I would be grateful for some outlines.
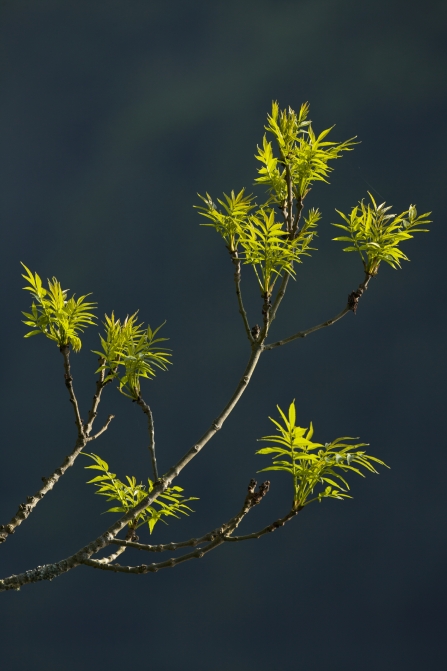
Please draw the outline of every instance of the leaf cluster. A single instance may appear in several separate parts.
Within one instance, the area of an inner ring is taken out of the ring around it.
[[[292,238],[284,226],[284,222],[279,222],[275,216],[275,210],[267,205],[259,207],[254,214],[250,211],[255,208],[252,196],[244,196],[244,188],[237,194],[231,192],[230,196],[224,194],[225,201],[217,200],[225,210],[219,211],[208,192],[205,197],[199,196],[204,202],[206,206],[196,206],[202,216],[210,219],[212,223],[203,225],[214,227],[224,239],[231,254],[241,259],[243,263],[252,265],[262,294],[271,295],[276,279],[285,272],[294,275],[293,262],[301,262],[301,257],[312,251],[311,242],[316,234],[317,224],[321,217],[318,209],[311,209],[297,235]]]
[[[120,505],[109,508],[106,512],[127,513],[138,505],[153,489],[154,483],[148,478],[148,485],[138,484],[135,477],[126,476],[127,484],[118,479],[115,474],[109,471],[109,465],[96,454],[83,453],[93,460],[95,464],[85,467],[86,469],[99,470],[101,474],[88,481],[87,484],[93,484],[97,487],[96,494],[107,497],[107,501],[118,501]],[[160,520],[166,522],[163,518],[171,516],[179,518],[181,514],[186,515],[194,511],[186,504],[193,500],[198,500],[197,497],[184,498],[182,494],[184,490],[178,486],[173,486],[168,488],[153,501],[151,505],[143,509],[129,525],[135,529],[147,523],[151,534],[156,523]]]
[[[219,211],[208,192],[205,197],[198,194],[206,206],[193,206],[200,211],[198,212],[203,216],[209,219],[212,223],[202,225],[214,227],[213,228],[221,234],[230,252],[235,252],[243,230],[247,223],[248,214],[256,206],[253,204],[254,198],[252,195],[244,196],[245,189],[243,189],[237,194],[232,190],[230,196],[223,194],[225,200],[218,199],[218,203],[222,206],[223,211]]]
[[[140,378],[153,378],[156,374],[156,369],[167,370],[167,366],[170,362],[171,353],[166,348],[156,345],[168,339],[155,337],[164,324],[153,330],[149,326],[145,327],[137,322],[137,312],[125,318],[123,322],[115,318],[113,311],[110,317],[105,314],[105,335],[100,337],[102,350],[94,352],[104,361],[97,372],[104,369],[109,371],[106,380],[115,379],[119,380],[119,391],[133,400],[140,398]]]
[[[311,121],[307,119],[309,110],[308,102],[302,105],[298,114],[291,109],[280,111],[278,103],[273,101],[271,114],[267,118],[266,130],[274,136],[280,154],[276,157],[272,144],[264,134],[262,147],[258,147],[257,159],[263,165],[258,171],[259,177],[254,181],[259,184],[266,184],[271,202],[284,209],[288,195],[287,177],[289,173],[295,198],[300,200],[304,199],[315,181],[328,182],[328,176],[332,169],[328,164],[331,160],[339,158],[344,151],[350,151],[355,143],[353,138],[343,142],[333,142],[325,139],[331,131],[333,126],[316,135],[313,130]]]
[[[298,224],[301,205],[292,228],[293,214],[285,215],[289,196],[302,201],[314,181],[326,181],[330,170],[329,161],[338,158],[343,152],[352,149],[353,139],[340,143],[325,140],[331,128],[324,131],[317,137],[308,118],[309,104],[303,104],[298,114],[291,109],[280,111],[277,102],[272,102],[272,113],[267,118],[266,130],[274,136],[280,155],[275,156],[273,145],[264,134],[262,149],[258,147],[257,159],[263,164],[254,183],[268,185],[268,196],[266,202],[257,207],[252,195],[245,195],[244,188],[237,194],[233,191],[215,203],[209,193],[204,196],[199,195],[204,204],[196,207],[201,215],[211,222],[203,225],[212,226],[222,236],[233,258],[239,258],[245,263],[253,266],[263,296],[270,296],[277,278],[286,274],[294,275],[293,265],[312,250],[311,243],[316,234],[317,223],[321,217],[319,210],[311,209],[300,230]],[[278,221],[275,216],[278,207],[283,213],[284,221]]]
[[[386,466],[384,462],[372,456],[367,455],[361,448],[368,446],[363,443],[345,443],[356,439],[345,437],[336,439],[330,443],[322,444],[312,442],[313,430],[312,422],[309,428],[296,427],[296,415],[295,402],[289,406],[288,418],[277,405],[283,424],[271,418],[279,434],[262,437],[261,440],[272,444],[255,452],[262,455],[272,455],[273,464],[258,472],[275,471],[284,471],[292,475],[294,494],[294,508],[303,507],[314,501],[321,502],[323,498],[333,498],[337,499],[352,498],[346,493],[350,486],[342,474],[352,471],[364,477],[361,467],[373,473],[378,473],[371,462]],[[314,497],[309,499],[318,485],[326,486]]]
[[[418,216],[415,205],[410,205],[409,209],[398,215],[388,213],[392,206],[385,207],[386,203],[378,205],[369,191],[371,202],[366,205],[361,201],[352,210],[349,216],[337,211],[346,223],[333,225],[347,232],[349,236],[341,236],[333,239],[337,241],[347,242],[350,244],[342,251],[359,253],[366,273],[373,275],[377,274],[381,261],[385,262],[395,269],[400,266],[401,260],[409,260],[399,246],[401,242],[412,238],[414,232],[428,232],[428,229],[420,227],[432,223],[427,217],[432,213],[425,213]]]
[[[90,293],[77,299],[73,296],[67,299],[68,290],[63,290],[59,281],[55,278],[48,280],[48,290],[43,287],[41,277],[36,273],[32,273],[22,262],[22,265],[26,272],[22,276],[29,284],[23,288],[31,293],[33,300],[31,307],[31,313],[23,312],[26,319],[24,323],[33,329],[25,334],[25,338],[42,333],[51,340],[55,341],[59,347],[70,345],[74,351],[80,351],[82,343],[79,335],[89,325],[95,324],[95,316],[91,311],[96,304],[85,300]]]
[[[276,280],[285,272],[294,277],[294,262],[301,262],[301,256],[305,255],[309,256],[312,249],[311,242],[316,232],[314,231],[320,218],[320,212],[314,209],[310,211],[298,236],[291,239],[282,222],[278,222],[275,218],[275,211],[271,208],[262,208],[254,215],[250,216],[247,225],[241,230],[240,241],[242,249],[241,257],[244,263],[252,265],[254,269],[261,291],[265,295],[271,296]]]

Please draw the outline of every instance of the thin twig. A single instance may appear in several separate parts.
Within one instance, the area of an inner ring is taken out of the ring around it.
[[[359,286],[358,289],[349,295],[347,304],[343,310],[334,317],[324,322],[303,331],[298,332],[284,339],[264,346],[265,351],[271,350],[275,348],[286,344],[300,338],[304,338],[308,335],[321,329],[330,326],[338,321],[351,311],[355,313],[356,312],[359,299],[367,288],[372,276],[367,273],[364,280]]]
[[[275,319],[277,312],[286,292],[286,291],[290,277],[290,273],[284,273],[281,284],[269,313],[269,319],[270,325]],[[297,200],[296,209],[296,213],[293,226],[289,234],[291,239],[295,238],[299,228],[299,224],[303,207],[303,201],[301,197]],[[287,224],[287,218],[286,220],[286,226]]]
[[[97,413],[101,398],[102,392],[106,385],[111,382],[111,378],[105,381],[105,369],[101,367],[104,365],[105,361],[101,356],[98,360],[100,367],[100,372],[99,377],[96,383],[96,389],[95,393],[93,397],[92,404],[88,414],[88,418],[84,425],[84,430],[86,435],[89,436],[91,432],[94,422],[97,416]]]
[[[147,565],[143,564],[139,566],[122,566],[118,564],[101,564],[99,560],[87,559],[82,562],[85,565],[96,569],[131,574],[144,574],[157,571],[164,568],[172,568],[179,564],[194,558],[201,558],[210,551],[223,544],[224,542],[222,538],[218,538],[208,544],[190,553],[175,558],[171,558],[165,561]]]
[[[69,392],[71,402],[73,406],[75,417],[75,421],[78,431],[78,439],[82,439],[85,436],[83,423],[81,418],[78,404],[73,387],[73,379],[71,375],[69,355],[70,351],[69,344],[60,346],[60,352],[62,353],[64,360],[64,366],[65,372],[64,376],[65,380],[65,384]]]
[[[251,480],[248,487],[248,491],[241,509],[238,513],[220,528],[208,534],[204,537],[210,541],[209,544],[185,555],[175,558],[171,558],[163,562],[155,563],[149,565],[129,566],[121,566],[117,564],[112,565],[109,561],[101,560],[88,559],[81,563],[93,568],[118,572],[142,574],[150,572],[154,572],[164,568],[171,568],[185,561],[195,558],[201,558],[208,552],[223,544],[227,537],[226,535],[232,533],[251,509],[260,503],[268,492],[270,483],[267,481],[261,484],[258,491],[255,490],[257,484],[255,480]],[[126,545],[121,550],[139,545],[125,541]],[[146,549],[146,547],[150,547],[152,552],[154,546],[144,546],[140,545],[137,549]],[[173,544],[176,550],[181,544]]]
[[[202,436],[168,472],[165,476],[157,481],[151,492],[134,508],[119,519],[97,538],[89,543],[74,554],[58,562],[37,567],[18,575],[11,576],[0,581],[0,592],[11,589],[20,589],[21,585],[32,583],[42,580],[51,580],[83,563],[102,548],[110,544],[117,534],[131,522],[135,520],[139,513],[153,502],[172,482],[187,465],[193,459],[197,456],[208,442],[217,432],[231,413],[247,387],[262,353],[265,336],[261,331],[259,338],[253,345],[249,360],[236,388],[227,404],[209,428]]]
[[[33,496],[28,496],[26,502],[21,504],[16,513],[6,525],[0,525],[0,544],[4,542],[8,537],[14,533],[16,528],[22,524],[30,515],[33,510],[49,491],[51,491],[57,482],[74,463],[77,457],[82,451],[88,441],[94,440],[106,431],[114,415],[109,416],[106,423],[98,433],[92,437],[88,437],[97,414],[97,410],[100,400],[102,390],[107,383],[104,383],[104,374],[101,370],[100,376],[96,384],[96,391],[89,414],[89,418],[80,435],[79,427],[83,425],[76,422],[78,430],[78,438],[74,448],[71,453],[67,456],[59,467],[48,477],[42,477],[44,484]],[[65,378],[67,387],[70,393],[70,399],[74,398],[75,417],[81,421],[77,404],[74,394],[68,356],[68,345],[64,356]]]
[[[88,437],[87,441],[91,441],[95,440],[107,430],[111,422],[114,418],[116,416],[112,415],[109,415],[104,425],[95,435]]]
[[[298,514],[303,507],[297,508],[292,508],[284,517],[277,520],[271,524],[256,532],[242,536],[238,536],[224,535],[223,538],[225,542],[236,542],[248,540],[252,539],[256,539],[268,533],[270,533],[283,526],[290,520]]]
[[[198,538],[192,538],[185,541],[154,545],[143,544],[129,540],[113,539],[110,543],[124,547],[133,548],[142,551],[154,552],[158,553],[168,551],[174,551],[186,547],[195,547],[203,543],[212,541],[218,536],[234,531],[240,523],[243,518],[254,506],[258,504],[267,493],[269,489],[269,484],[268,480],[261,485],[258,492],[255,491],[256,483],[253,479],[248,486],[248,493],[241,509],[238,514],[219,527]]]
[[[325,327],[329,326],[333,324],[346,315],[350,311],[350,307],[345,307],[343,311],[333,318],[326,321],[320,324],[310,328],[305,331],[300,331],[289,337],[285,339],[269,344],[265,345],[265,350],[267,351],[283,345],[288,343],[296,339],[300,338],[304,338],[308,335]]]
[[[285,161],[286,172],[287,194],[287,229],[289,233],[292,233],[294,225],[293,216],[293,185],[291,171],[289,163]]]
[[[109,564],[114,561],[115,561],[115,559],[126,551],[127,547],[124,546],[119,548],[116,552],[106,557],[96,560],[94,560],[98,563],[103,564]]]
[[[246,312],[243,304],[241,288],[241,262],[238,256],[237,249],[231,252],[232,261],[235,267],[234,279],[236,288],[236,293],[238,301],[239,309],[239,313],[241,314],[246,334],[248,338],[251,345],[254,341],[250,328]]]
[[[153,471],[154,481],[158,481],[158,473],[156,457],[155,448],[155,441],[154,424],[152,412],[150,408],[141,396],[136,399],[136,403],[141,407],[143,411],[146,415],[148,419],[149,443],[149,450],[151,458]]]
[[[299,224],[303,207],[303,200],[301,196],[300,195],[297,199],[296,206],[296,215],[295,220],[291,228],[291,235],[292,239],[296,237],[298,233],[299,229]]]
[[[256,532],[242,536],[234,537],[228,534],[220,534],[209,542],[209,544],[194,551],[178,557],[169,559],[162,562],[149,564],[144,564],[137,566],[122,566],[118,564],[108,564],[104,565],[100,561],[89,559],[82,563],[96,569],[106,570],[131,574],[144,574],[166,568],[172,568],[183,562],[196,558],[200,558],[212,550],[220,546],[226,542],[239,542],[259,538],[265,534],[270,533],[283,526],[297,515],[303,507],[298,508],[292,508],[284,517],[277,520],[271,524]],[[239,523],[242,518],[248,511],[250,507],[244,513],[240,513]],[[230,529],[230,534],[237,525],[237,524]]]
[[[25,521],[39,502],[54,486],[65,473],[67,469],[71,467],[79,454],[86,445],[87,440],[84,436],[80,441],[78,440],[74,449],[64,460],[61,466],[56,469],[48,478],[44,477],[42,479],[44,483],[43,487],[35,494],[27,498],[27,502],[20,505],[16,515],[12,518],[8,524],[0,526],[0,543],[4,542],[8,536],[14,533],[15,529]]]

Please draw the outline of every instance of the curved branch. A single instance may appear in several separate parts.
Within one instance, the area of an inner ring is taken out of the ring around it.
[[[86,435],[89,436],[91,432],[94,422],[96,418],[102,392],[105,386],[111,382],[111,378],[104,382],[105,376],[105,369],[101,367],[103,366],[106,360],[101,357],[97,360],[101,368],[99,377],[96,383],[96,389],[95,393],[93,397],[92,404],[88,414],[88,418],[84,425],[84,430]]]
[[[120,547],[116,552],[108,556],[95,561],[100,564],[108,564],[114,561],[119,556],[125,552],[127,548],[125,547]]]
[[[367,288],[372,276],[373,275],[366,274],[365,279],[359,286],[357,290],[352,292],[348,297],[347,305],[345,307],[340,313],[333,318],[306,330],[298,332],[287,338],[264,346],[264,349],[267,351],[286,344],[298,338],[304,338],[308,335],[321,329],[330,326],[338,321],[351,311],[355,314],[357,309],[359,299]]]
[[[73,383],[73,379],[71,375],[69,355],[70,351],[69,344],[60,346],[60,351],[64,359],[64,363],[65,375],[64,373],[65,384],[69,392],[71,402],[73,406],[75,417],[75,421],[78,431],[78,440],[81,440],[85,435],[83,423],[80,414],[78,403],[74,392]]]
[[[222,538],[217,538],[209,544],[190,553],[158,563],[154,563],[147,565],[143,564],[138,566],[122,566],[118,564],[103,564],[98,560],[86,559],[81,563],[85,565],[97,569],[109,571],[125,573],[144,574],[151,572],[156,572],[161,569],[166,568],[172,568],[179,564],[194,558],[201,558],[210,551],[223,544],[224,542]]]
[[[114,418],[115,416],[113,415],[109,415],[104,425],[95,435],[88,437],[87,442],[95,440],[107,430],[111,422]]]
[[[298,507],[297,509],[293,508],[284,517],[277,520],[259,531],[249,534],[235,537],[230,535],[224,535],[222,539],[226,542],[236,542],[248,540],[252,539],[256,539],[268,533],[270,533],[283,526],[300,512],[304,507]]]
[[[151,457],[154,481],[158,481],[158,472],[155,449],[155,441],[154,424],[152,412],[150,408],[140,395],[135,401],[142,409],[146,415],[148,419],[149,443],[149,450]]]
[[[84,564],[93,568],[118,572],[143,574],[142,573],[154,572],[164,568],[171,568],[181,563],[190,559],[203,557],[206,553],[223,544],[226,539],[226,534],[232,533],[238,526],[247,513],[254,507],[259,504],[268,492],[270,486],[270,482],[266,481],[261,484],[258,491],[256,493],[256,481],[253,479],[249,482],[248,491],[241,510],[230,520],[220,528],[208,534],[200,539],[191,539],[198,543],[202,542],[205,538],[210,541],[209,544],[190,553],[176,558],[171,558],[163,562],[155,563],[148,565],[143,564],[138,566],[121,566],[117,564],[110,564],[110,557],[100,560],[88,559],[82,562]],[[138,550],[151,548],[149,551],[154,551],[154,546],[146,546],[131,542],[123,541],[120,550],[114,554],[118,555],[128,547],[133,547],[137,546]],[[176,549],[192,541],[187,541],[186,543],[170,544],[172,549]]]
[[[16,528],[22,524],[29,516],[39,502],[54,486],[64,474],[68,468],[72,466],[77,457],[85,446],[87,442],[86,436],[78,440],[73,450],[64,460],[61,466],[56,469],[48,478],[42,477],[44,484],[42,488],[33,496],[29,496],[26,503],[21,503],[16,514],[8,524],[0,526],[0,543],[4,542],[8,536],[13,534]]]
[[[66,456],[61,465],[48,477],[41,477],[44,484],[33,496],[28,496],[26,502],[21,504],[16,513],[6,525],[0,525],[0,544],[4,542],[8,537],[14,533],[16,528],[22,524],[30,515],[36,506],[55,485],[58,481],[73,464],[80,453],[88,442],[97,438],[107,429],[114,415],[109,416],[106,423],[98,433],[94,436],[88,437],[97,414],[97,410],[100,400],[102,390],[108,382],[104,382],[104,373],[102,370],[100,376],[96,384],[96,391],[89,414],[89,418],[81,433],[79,429],[80,425],[77,420],[78,434],[78,438],[74,448],[70,454]],[[79,411],[73,389],[68,354],[68,345],[65,353],[61,351],[64,356],[65,375],[66,383],[70,393],[70,398],[74,397],[75,416],[80,418]]]
[[[265,333],[261,332],[260,340],[254,344],[249,360],[242,376],[230,399],[211,426],[180,460],[169,470],[167,474],[156,482],[152,491],[131,511],[126,514],[109,527],[104,533],[74,554],[58,562],[37,567],[21,574],[11,576],[0,581],[0,592],[12,589],[20,589],[21,585],[32,583],[42,580],[51,580],[83,563],[102,548],[108,545],[121,530],[136,518],[139,513],[153,502],[171,483],[187,465],[203,448],[221,427],[236,405],[249,383],[263,350],[263,342],[265,338]]]
[[[113,539],[110,543],[123,547],[127,547],[150,552],[156,552],[175,551],[182,548],[190,546],[195,547],[203,543],[212,541],[219,536],[233,532],[239,525],[243,518],[252,508],[260,503],[262,498],[269,492],[270,482],[266,481],[260,485],[258,493],[255,490],[257,484],[255,480],[251,480],[248,487],[248,493],[241,509],[238,514],[222,525],[218,528],[206,534],[199,538],[192,538],[186,541],[178,542],[173,542],[166,544],[152,545],[142,544],[129,540]]]
[[[251,345],[254,341],[250,328],[246,312],[243,304],[241,288],[241,262],[238,256],[237,250],[235,250],[230,252],[235,269],[234,278],[236,289],[236,293],[238,301],[239,309],[243,322],[246,334],[248,338]]]
[[[308,335],[314,332],[333,324],[346,315],[352,308],[345,307],[343,311],[333,318],[327,321],[303,331],[298,332],[291,336],[285,339],[269,344],[265,345],[265,351],[270,350],[288,343],[296,339],[300,338],[304,338]]]

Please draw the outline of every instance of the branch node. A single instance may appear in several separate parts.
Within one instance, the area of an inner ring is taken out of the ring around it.
[[[260,332],[260,326],[257,324],[256,324],[251,328],[251,332],[250,330],[252,336],[255,341],[258,339]]]

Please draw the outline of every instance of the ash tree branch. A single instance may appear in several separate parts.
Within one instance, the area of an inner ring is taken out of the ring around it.
[[[166,474],[156,482],[152,491],[134,508],[119,519],[97,538],[69,557],[58,562],[34,568],[18,575],[12,575],[0,581],[0,592],[12,589],[19,589],[23,585],[32,583],[42,580],[51,580],[69,571],[83,563],[102,548],[110,544],[117,534],[130,523],[134,521],[140,512],[153,503],[155,499],[169,487],[172,482],[187,465],[191,460],[195,458],[209,441],[220,429],[238,402],[249,383],[263,350],[263,343],[266,337],[263,329],[258,340],[254,345],[249,360],[236,388],[227,404],[205,433]]]
[[[190,553],[175,558],[171,558],[163,562],[154,563],[147,565],[143,564],[138,566],[124,566],[117,564],[101,564],[99,560],[87,559],[81,563],[92,568],[116,572],[131,574],[144,574],[157,571],[164,568],[172,568],[179,564],[194,558],[201,558],[210,551],[223,544],[224,542],[220,537],[209,543],[209,544],[197,549]]]
[[[70,454],[66,456],[61,465],[48,477],[42,477],[43,485],[33,496],[28,496],[25,503],[21,503],[16,513],[6,525],[0,525],[0,543],[4,542],[30,515],[38,504],[73,464],[80,453],[88,442],[94,440],[106,431],[114,415],[109,416],[104,427],[94,436],[89,436],[95,420],[103,388],[109,383],[104,381],[105,374],[102,370],[96,385],[96,390],[86,424],[82,426],[78,405],[74,393],[69,361],[68,347],[64,354],[65,382],[70,394],[70,399],[74,399],[73,405],[75,413],[78,436],[75,446]]]
[[[241,287],[241,261],[236,250],[230,252],[231,257],[235,268],[234,277],[236,292],[239,308],[239,312],[242,318],[246,334],[249,341],[252,344],[254,341],[250,328],[246,312],[243,303]]]
[[[122,554],[126,551],[127,547],[124,546],[119,548],[116,552],[106,557],[99,559],[98,559],[94,561],[98,564],[106,565],[109,564],[114,561]]]
[[[279,290],[278,291],[275,299],[270,309],[269,318],[270,325],[274,320],[281,303],[285,295],[290,278],[289,273],[284,273]],[[289,215],[286,208],[284,208],[283,213],[287,228],[290,232],[289,234],[292,240],[296,236],[299,229],[299,224],[301,217],[303,206],[303,200],[301,197],[297,199],[296,208],[296,213],[293,224],[288,225]],[[294,215],[290,214],[290,218]],[[291,187],[293,186],[290,181]]]
[[[96,419],[103,389],[111,382],[111,378],[105,381],[105,369],[101,369],[100,372],[99,377],[96,383],[96,389],[95,393],[93,397],[92,404],[88,414],[88,418],[84,425],[84,431],[87,436],[89,436],[92,430],[95,419]],[[98,360],[100,367],[104,366],[105,361],[101,356]],[[98,433],[96,437],[101,434]]]
[[[223,538],[225,542],[236,542],[259,538],[265,534],[270,533],[283,526],[294,517],[302,510],[302,506],[297,508],[293,508],[283,517],[275,521],[269,525],[258,531],[247,535],[239,536],[224,535]]]
[[[143,551],[156,552],[174,551],[186,547],[195,547],[203,543],[212,541],[218,536],[228,533],[235,530],[243,518],[249,511],[253,507],[258,504],[267,493],[270,485],[269,481],[264,482],[260,487],[258,492],[255,491],[257,482],[251,479],[248,489],[248,493],[243,506],[237,515],[224,524],[219,528],[209,532],[201,537],[179,542],[173,542],[166,544],[153,545],[143,544],[130,540],[112,539],[111,544],[132,548]]]
[[[112,415],[109,415],[106,421],[106,422],[100,430],[94,435],[87,438],[87,442],[93,441],[95,440],[107,430],[111,422],[114,418],[116,416]]]
[[[65,375],[64,373],[65,384],[69,392],[71,402],[73,406],[75,417],[75,421],[78,431],[78,441],[82,441],[85,437],[84,426],[80,415],[79,406],[74,392],[73,383],[73,379],[71,375],[70,363],[69,356],[70,352],[69,345],[61,345],[60,350],[64,359],[64,363]]]
[[[138,566],[122,566],[118,564],[112,564],[108,561],[102,560],[97,560],[89,558],[82,563],[93,568],[118,572],[142,574],[150,572],[155,572],[164,568],[171,568],[190,559],[203,557],[207,553],[223,544],[226,538],[226,534],[232,533],[252,508],[259,504],[268,492],[270,486],[270,482],[266,481],[260,485],[259,490],[256,491],[256,481],[252,479],[249,484],[248,491],[241,510],[232,518],[220,528],[197,540],[197,543],[201,543],[205,538],[210,541],[208,544],[189,553],[175,558],[171,558],[165,561],[148,565],[143,564]],[[121,547],[120,550],[125,550],[126,546],[135,547],[136,544],[140,550],[150,547],[152,552],[155,546],[145,546],[124,541],[127,545]],[[185,544],[169,544],[177,549]],[[110,560],[107,556],[106,560]]]
[[[155,437],[153,415],[151,409],[140,395],[135,401],[142,409],[146,415],[148,419],[149,443],[149,450],[151,458],[154,481],[155,483],[158,479],[158,472],[155,449]]]
[[[356,312],[359,300],[367,288],[372,276],[367,273],[363,282],[359,286],[357,290],[352,292],[348,297],[347,303],[344,309],[334,317],[324,322],[303,331],[298,332],[284,339],[264,346],[265,351],[267,351],[286,344],[300,338],[304,338],[308,335],[326,327],[330,326],[338,321],[351,311],[355,314]]]
[[[287,193],[287,203],[286,207],[287,217],[287,228],[291,236],[292,234],[294,225],[293,208],[293,200],[294,202],[293,193],[293,185],[291,171],[289,163],[285,160],[286,173]]]

